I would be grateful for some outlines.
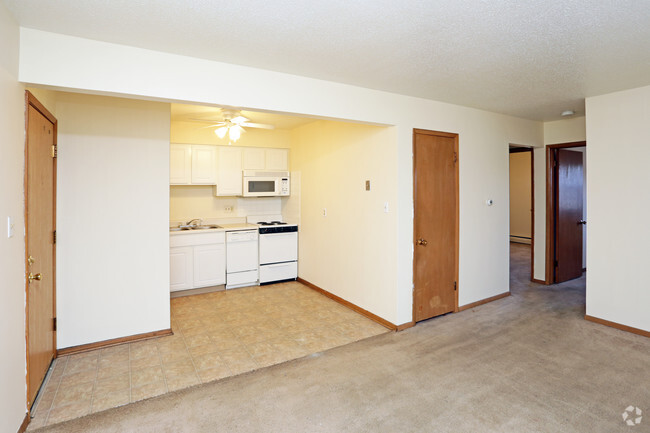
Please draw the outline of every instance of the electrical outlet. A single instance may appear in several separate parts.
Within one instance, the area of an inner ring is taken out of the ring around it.
[[[385,213],[389,213],[389,202],[385,202],[384,205],[384,211]]]
[[[231,213],[233,210],[233,206],[226,206],[224,209],[225,212],[227,213]]]
[[[322,212],[324,217],[328,216],[327,215],[327,209],[325,208],[323,208],[323,212]]]
[[[366,191],[370,191],[370,180],[366,180],[365,183],[365,189]]]

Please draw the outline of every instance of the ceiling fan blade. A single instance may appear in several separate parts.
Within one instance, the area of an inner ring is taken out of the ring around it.
[[[199,118],[189,118],[188,120],[192,121],[201,122],[217,122],[222,123],[225,121],[222,119],[217,119]]]
[[[246,122],[244,123],[240,123],[239,125],[243,127],[257,128],[264,129],[275,129],[274,125],[255,123]]]
[[[199,129],[212,128],[222,126],[224,126],[228,124],[225,122],[221,122],[219,123],[210,125],[198,128]]]
[[[249,121],[249,119],[245,117],[240,115],[229,120],[232,122],[236,124],[241,124]]]

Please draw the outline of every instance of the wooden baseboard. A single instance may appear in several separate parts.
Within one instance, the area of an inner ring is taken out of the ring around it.
[[[335,301],[372,320],[391,330],[397,330],[397,325],[394,324],[362,308],[319,287],[299,277],[298,276],[297,281],[314,290]]]
[[[647,337],[650,337],[650,332],[636,328],[614,322],[587,315],[585,315],[585,320],[589,321],[614,328],[624,331],[636,334]]]
[[[504,298],[511,295],[509,291],[501,294],[484,299],[470,304],[467,304],[458,308],[458,312],[462,311],[476,307],[484,304]]]
[[[404,330],[412,327],[415,326],[415,322],[414,321],[410,321],[412,322],[409,322],[399,325],[396,326],[396,331],[402,331]]]
[[[543,280],[533,279],[531,281],[538,284],[547,285],[546,281]]]
[[[57,356],[74,354],[88,351],[100,348],[104,348],[127,343],[165,336],[173,335],[171,328],[157,331],[118,338],[92,343],[65,348],[57,350]]]
[[[27,412],[23,421],[17,432],[18,433],[25,433],[29,424],[31,419],[30,416],[29,412]]]

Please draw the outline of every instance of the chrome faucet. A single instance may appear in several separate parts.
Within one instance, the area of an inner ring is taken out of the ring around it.
[[[193,227],[200,226],[202,223],[202,219],[200,218],[196,218],[187,222],[187,223],[184,225]]]

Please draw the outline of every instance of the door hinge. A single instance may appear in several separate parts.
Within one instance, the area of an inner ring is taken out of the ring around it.
[[[454,285],[454,291],[458,290],[457,289],[457,283],[455,280]]]
[[[559,265],[559,264],[558,260],[554,260],[554,267],[558,267]]]
[[[455,163],[457,163],[458,159],[458,155],[457,152],[454,152],[453,161]]]
[[[56,230],[54,230],[53,233],[53,243],[56,244]]]
[[[51,148],[51,157],[53,158],[57,158],[58,148],[58,146],[56,145],[52,145]]]
[[[56,332],[57,330],[57,319],[55,316],[53,319],[53,331]]]

